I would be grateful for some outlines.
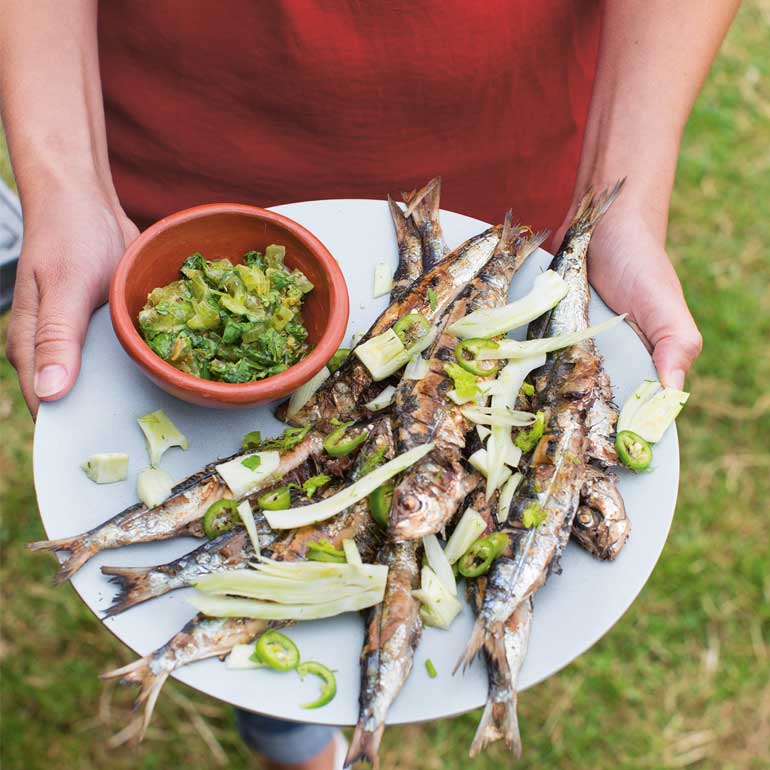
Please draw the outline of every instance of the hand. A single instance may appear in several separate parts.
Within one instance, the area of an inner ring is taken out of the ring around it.
[[[658,233],[635,212],[623,209],[620,198],[607,213],[596,229],[590,244],[588,264],[590,282],[602,298],[616,313],[628,313],[628,320],[651,352],[660,379],[664,386],[682,389],[688,370],[702,349],[702,338],[686,303],[679,280],[664,248],[664,235]],[[567,225],[559,230],[554,240],[557,249]]]
[[[128,244],[138,235],[138,230],[113,200],[96,184],[68,180],[66,191],[52,184],[28,206],[25,199],[24,241],[18,269],[11,317],[8,330],[7,357],[17,371],[23,395],[34,417],[40,400],[56,400],[70,391],[79,373],[82,347],[91,314],[94,309],[105,302],[113,270]]]

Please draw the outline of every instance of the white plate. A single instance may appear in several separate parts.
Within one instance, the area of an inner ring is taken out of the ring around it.
[[[151,384],[122,350],[113,332],[106,306],[95,313],[88,332],[80,377],[72,393],[62,401],[41,406],[36,427],[34,449],[35,483],[43,524],[50,539],[68,536],[94,527],[135,501],[135,474],[148,463],[144,440],[135,418],[162,407],[191,440],[189,451],[171,450],[163,457],[163,467],[179,480],[213,459],[233,453],[245,432],[259,428],[266,436],[282,430],[266,406],[233,411],[199,408],[176,400]],[[679,459],[676,432],[672,428],[655,450],[655,472],[637,475],[620,471],[620,485],[633,526],[632,537],[616,563],[600,563],[571,543],[562,560],[563,574],[554,576],[537,595],[530,650],[519,679],[522,690],[558,671],[598,641],[628,608],[648,578],[662,550],[673,515],[677,492]],[[338,696],[326,707],[310,712],[299,708],[318,688],[314,681],[262,671],[230,671],[218,660],[201,661],[174,673],[178,679],[214,697],[241,707],[286,719],[345,725],[356,723],[363,621],[352,615],[300,625],[290,631],[305,659],[318,659],[337,671]],[[387,207],[382,201],[333,200],[280,206],[275,209],[308,227],[328,246],[343,268],[351,294],[350,332],[364,332],[387,303],[387,298],[372,299],[374,265],[382,260],[396,267],[396,246]],[[433,719],[466,711],[485,703],[487,686],[484,666],[477,662],[466,675],[450,675],[472,629],[472,614],[467,607],[448,632],[427,628],[417,651],[413,673],[390,712],[388,722],[399,723]],[[195,613],[186,600],[190,588],[152,600],[105,622],[105,626],[141,656],[165,643]],[[111,604],[114,588],[98,570],[101,565],[137,566],[164,563],[191,550],[200,542],[189,538],[123,548],[98,554],[76,574],[72,583],[87,605],[98,615]],[[621,403],[643,379],[656,376],[651,359],[632,330],[625,323],[600,336],[597,342],[614,385],[615,400]],[[131,476],[121,484],[95,486],[78,467],[89,454],[108,451],[129,452]],[[448,244],[455,245],[486,227],[483,222],[446,211],[441,217]],[[549,255],[542,250],[531,257],[513,283],[512,298],[527,292],[535,275],[549,263]],[[611,314],[595,295],[591,307],[592,322],[600,322]],[[439,675],[430,680],[423,663],[430,657]]]

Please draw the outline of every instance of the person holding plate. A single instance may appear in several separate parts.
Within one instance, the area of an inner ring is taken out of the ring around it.
[[[739,1],[592,0],[559,2],[420,0],[367,3],[310,1],[265,3],[162,0],[146,3],[5,0],[0,17],[0,102],[13,165],[23,204],[25,235],[8,335],[8,353],[33,416],[41,401],[65,397],[78,377],[82,345],[92,311],[105,301],[114,266],[140,229],[172,211],[217,199],[264,205],[327,198],[381,198],[385,190],[408,189],[437,174],[446,180],[443,207],[493,222],[510,206],[519,221],[556,231],[551,245],[557,245],[584,189],[628,177],[624,191],[590,241],[589,270],[593,285],[614,312],[626,313],[650,348],[662,382],[680,389],[702,341],[665,248],[667,218],[681,134],[696,96]],[[336,760],[332,729],[282,723],[238,712],[240,732],[271,768],[331,768]]]

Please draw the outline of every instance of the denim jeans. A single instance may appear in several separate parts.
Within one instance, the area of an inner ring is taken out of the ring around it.
[[[245,743],[253,750],[271,760],[286,764],[296,764],[307,760],[315,756],[328,746],[334,735],[335,729],[327,726],[292,722],[275,719],[239,709],[235,709],[237,727]]]

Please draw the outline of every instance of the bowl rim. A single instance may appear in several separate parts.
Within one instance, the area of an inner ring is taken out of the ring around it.
[[[268,209],[241,203],[209,203],[195,206],[167,215],[143,231],[124,252],[112,277],[109,292],[110,315],[116,336],[130,357],[149,375],[168,384],[177,390],[214,402],[233,405],[249,405],[284,397],[309,380],[319,372],[340,346],[346,332],[349,315],[349,294],[346,281],[338,262],[317,236],[295,220]],[[140,252],[158,235],[186,222],[219,214],[241,214],[259,221],[268,221],[289,232],[317,259],[329,283],[330,304],[324,328],[316,345],[307,356],[283,372],[249,383],[230,383],[208,380],[180,371],[153,353],[134,325],[126,303],[126,283]]]

